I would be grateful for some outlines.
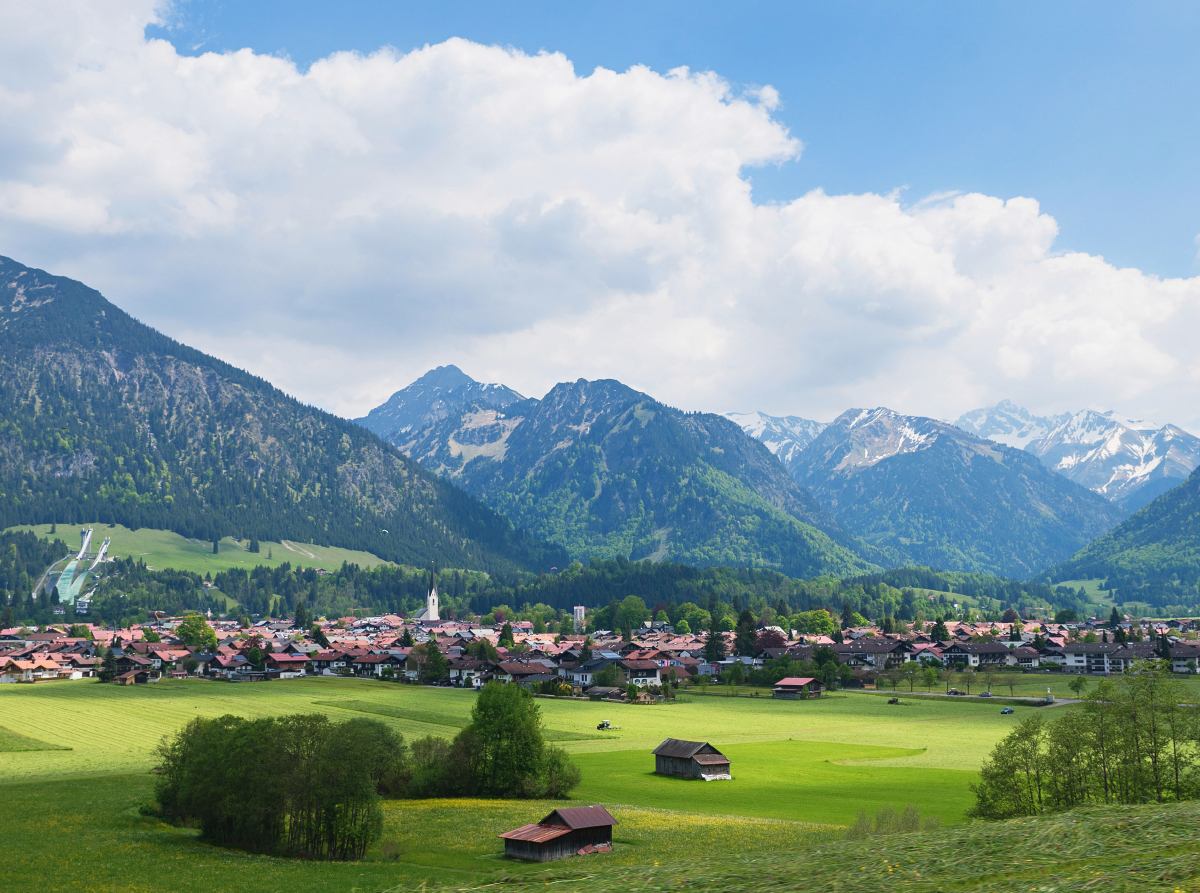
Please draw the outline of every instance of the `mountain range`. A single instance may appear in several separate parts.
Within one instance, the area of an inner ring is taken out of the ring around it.
[[[1048,470],[1031,454],[968,434],[949,424],[928,418],[906,416],[885,408],[848,410],[822,431],[793,463],[792,474],[844,527],[887,554],[891,564],[915,564],[966,571],[983,571],[1022,578],[1066,557],[1117,524],[1126,513],[1102,497]]]
[[[1197,463],[1197,439],[1172,426],[1156,427],[1101,413],[1039,418],[1007,403],[965,415],[957,426],[882,409],[848,411],[828,426],[796,417],[682,412],[614,380],[564,382],[538,400],[499,384],[479,384],[454,366],[439,366],[354,424],[298,402],[264,381],[146,327],[81,283],[0,258],[0,525],[91,520],[176,531],[191,538],[287,539],[356,548],[410,564],[438,563],[500,572],[541,571],[590,557],[668,558],[688,564],[764,567],[801,577],[857,574],[908,563],[1025,577],[1050,566],[1057,580],[1085,570],[1175,592],[1194,585],[1196,476],[1170,490]],[[1123,524],[1125,506],[1152,499],[1156,489],[1168,490]],[[1170,557],[1169,578],[1153,577],[1157,554]]]
[[[726,418],[709,414],[680,412],[614,380],[559,383],[543,398],[498,403],[517,394],[509,389],[470,381],[456,367],[440,367],[391,397],[385,405],[358,420],[431,469],[457,483],[536,536],[562,545],[576,558],[623,556],[674,560],[700,566],[724,564],[770,567],[796,576],[861,572],[874,566],[877,553],[848,534],[786,472],[767,449]],[[418,416],[426,419],[423,428],[393,427]]]
[[[1124,418],[1116,413],[1087,410],[1040,418],[1006,400],[994,406],[967,412],[955,422],[956,427],[985,438],[1029,451],[1056,472],[1104,496],[1129,511],[1135,511],[1184,481],[1200,463],[1200,438],[1177,427]]]
[[[206,541],[229,535],[245,539],[286,539],[359,549],[409,564],[438,563],[496,571],[543,570],[565,563],[565,553],[516,529],[512,523],[361,427],[291,398],[261,379],[168,338],[136,320],[83,284],[0,257],[0,529],[14,524],[95,521],[170,530]]]

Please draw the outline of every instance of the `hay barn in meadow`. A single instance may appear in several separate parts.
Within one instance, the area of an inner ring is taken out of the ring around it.
[[[661,743],[653,752],[656,758],[655,773],[708,780],[731,779],[730,762],[719,750],[706,742],[697,742],[668,738]]]
[[[612,851],[612,827],[617,823],[604,807],[596,805],[557,809],[537,824],[530,824],[498,835],[505,843],[505,856],[530,861],[546,862],[570,856]]]

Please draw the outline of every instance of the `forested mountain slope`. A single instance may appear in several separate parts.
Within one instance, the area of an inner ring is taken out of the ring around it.
[[[865,410],[851,409],[828,426],[797,459],[792,469],[799,483],[810,490],[846,528],[887,553],[895,564],[910,563],[948,569],[1025,577],[1071,553],[1085,543],[1115,526],[1126,515],[1119,507],[1044,467],[1032,454],[985,440],[933,419],[905,416],[886,409]]]
[[[394,439],[425,465],[450,477],[538,537],[564,545],[577,558],[624,556],[673,560],[700,566],[722,564],[767,567],[798,576],[853,573],[870,565],[875,553],[847,534],[785,471],[768,450],[727,419],[711,414],[688,414],[664,405],[614,380],[580,381],[556,385],[545,398],[510,403],[500,409],[476,403],[464,404],[460,413]]]
[[[173,530],[190,537],[282,538],[366,550],[388,559],[423,565],[429,561],[496,570],[541,569],[563,564],[563,552],[533,540],[486,506],[431,474],[365,429],[289,397],[263,380],[170,339],[137,321],[83,284],[0,258],[0,527],[23,523],[98,521]]]
[[[1200,605],[1200,469],[1196,469],[1185,482],[1153,501],[1108,533],[1092,542],[1068,560],[1047,572],[1046,579],[1053,581],[1102,578],[1108,581],[1105,588],[1115,588],[1120,601],[1144,601],[1161,607]]]

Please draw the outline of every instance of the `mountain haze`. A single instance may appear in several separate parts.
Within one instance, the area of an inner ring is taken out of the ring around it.
[[[700,566],[722,564],[771,567],[796,576],[849,572],[870,566],[875,553],[847,534],[786,472],[770,452],[729,420],[716,415],[682,413],[614,380],[580,381],[556,385],[542,400],[527,399],[498,408],[476,401],[464,403],[458,417],[432,421],[424,431],[392,437],[424,465],[447,476],[533,534],[563,545],[577,558],[625,556],[674,560]],[[411,399],[401,390],[400,403]]]
[[[961,571],[980,571],[1023,578],[1069,555],[1091,539],[1109,530],[1124,517],[1124,512],[1101,497],[1045,468],[1034,456],[963,432],[954,426],[928,418],[905,416],[884,408],[848,410],[826,428],[799,457],[792,468],[798,482],[812,493],[846,529],[888,554],[894,564],[910,563]]]
[[[424,469],[363,428],[292,399],[263,380],[174,341],[139,322],[81,283],[0,259],[0,528],[21,523],[98,521],[170,530],[205,541],[220,536],[311,542],[369,551],[388,559],[421,565],[433,560],[454,566],[509,571],[519,568],[542,570],[563,561],[561,550],[534,541],[490,509]]]

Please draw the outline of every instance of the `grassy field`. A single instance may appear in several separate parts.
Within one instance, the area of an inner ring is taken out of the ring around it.
[[[69,750],[69,748],[44,742],[31,737],[14,732],[4,727],[0,727],[0,753],[22,753],[36,751]]]
[[[226,538],[220,541],[218,554],[212,554],[212,543],[188,538],[169,531],[146,529],[134,531],[119,525],[89,524],[80,526],[94,528],[93,548],[97,549],[104,539],[111,537],[109,554],[115,557],[143,559],[150,568],[161,569],[170,568],[204,574],[239,568],[250,569],[258,565],[277,567],[288,561],[294,566],[336,568],[346,561],[368,568],[388,563],[370,553],[309,544],[261,542],[259,554],[247,551],[248,542]],[[50,525],[25,525],[8,530],[32,530],[40,537],[58,537],[72,549],[79,550],[79,525],[59,525],[55,534],[50,535]]]
[[[831,845],[859,810],[914,802],[953,830],[971,799],[968,787],[982,758],[1014,722],[985,701],[929,700],[893,706],[874,694],[841,694],[818,700],[786,702],[762,698],[693,697],[688,703],[640,706],[539,698],[549,736],[570,752],[584,774],[574,802],[603,802],[618,820],[615,852],[564,867],[517,864],[501,859],[497,832],[541,818],[560,802],[396,801],[385,803],[385,837],[362,863],[331,865],[249,856],[208,846],[190,829],[172,827],[138,812],[152,797],[153,747],[193,716],[232,713],[255,716],[317,711],[339,718],[370,714],[412,738],[428,734],[451,736],[467,722],[475,693],[330,677],[253,685],[192,681],[123,688],[83,681],[0,688],[0,714],[9,733],[62,750],[0,751],[0,839],[5,841],[0,864],[6,888],[75,891],[418,890],[422,884],[464,889],[519,883],[559,889],[615,890],[670,870],[674,890],[681,870],[711,879],[714,889],[759,889],[753,885],[721,887],[760,857],[774,870],[797,870],[807,855],[771,862],[781,850],[808,852]],[[653,776],[651,749],[667,736],[711,740],[732,759],[734,781],[702,783]],[[603,718],[620,727],[601,736],[594,727]],[[702,861],[717,853],[737,854],[722,865]],[[850,873],[838,883],[865,879]]]

